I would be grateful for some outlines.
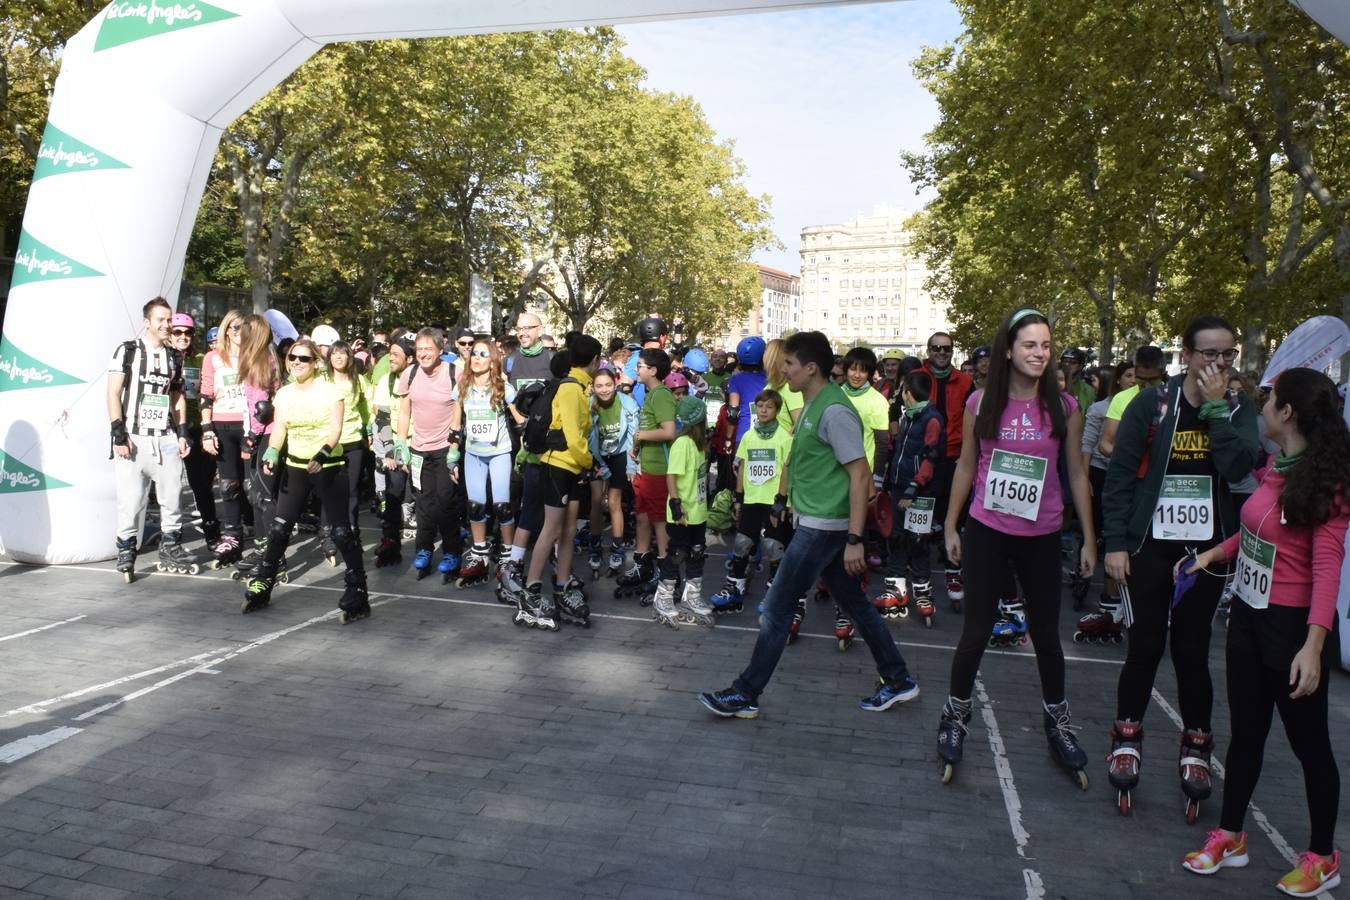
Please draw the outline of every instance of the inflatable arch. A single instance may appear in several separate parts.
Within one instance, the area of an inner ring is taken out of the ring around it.
[[[328,42],[567,27],[854,3],[861,0],[446,0],[118,0],[109,5],[66,45],[22,226],[0,352],[0,551],[21,562],[76,563],[112,557],[115,507],[103,373],[115,344],[140,332],[142,303],[156,295],[176,298],[187,244],[220,136],[230,123]],[[1350,36],[1350,17],[1341,0],[1294,0],[1344,39]]]

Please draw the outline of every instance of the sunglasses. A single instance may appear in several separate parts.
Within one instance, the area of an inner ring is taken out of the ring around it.
[[[455,346],[464,347],[472,347],[474,342],[471,340],[464,340],[462,341],[457,341]]]
[[[172,335],[177,337],[186,336],[190,336],[194,333],[192,329],[174,329],[170,331]]]
[[[931,353],[950,353],[954,350],[952,345],[940,346],[936,345],[929,345],[927,349]]]
[[[306,355],[288,354],[287,359],[290,362],[312,363],[314,357],[310,355]]]
[[[237,323],[229,326],[229,331],[233,332],[237,332],[241,329],[241,325]]]
[[[476,350],[472,352],[472,357],[476,358],[489,359],[490,357],[490,352],[485,349],[481,350]]]

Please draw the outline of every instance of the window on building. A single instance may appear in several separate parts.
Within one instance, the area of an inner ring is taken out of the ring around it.
[[[867,327],[871,327],[874,323],[873,316],[866,316],[863,323]]]
[[[893,338],[900,338],[902,335],[902,329],[898,327],[893,329]]]
[[[908,315],[909,321],[914,321],[918,319],[918,311],[917,307],[910,307],[908,310]]]

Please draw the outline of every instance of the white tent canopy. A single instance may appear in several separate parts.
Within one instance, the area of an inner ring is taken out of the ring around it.
[[[173,3],[163,0],[120,0],[109,5],[66,46],[23,222],[0,350],[0,551],[22,562],[70,563],[112,557],[115,507],[103,373],[116,343],[135,336],[141,328],[140,308],[151,296],[177,296],[186,248],[222,130],[326,43],[396,37],[419,37],[582,26],[850,3],[860,0],[473,0],[225,0]],[[1294,0],[1344,40],[1350,38],[1350,10],[1342,0]]]

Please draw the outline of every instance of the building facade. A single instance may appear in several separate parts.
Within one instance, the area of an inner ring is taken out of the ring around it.
[[[924,286],[929,271],[921,258],[912,252],[905,224],[910,215],[901,209],[883,206],[870,215],[860,215],[846,224],[807,226],[801,231],[801,312],[799,329],[823,331],[840,347],[865,342],[878,352],[897,348],[908,354],[926,358],[926,340],[933,332],[950,329],[946,308],[931,299]]]
[[[801,330],[802,298],[800,277],[774,268],[757,265],[760,288],[760,302],[752,308],[746,318],[726,333],[700,337],[700,345],[709,348],[721,347],[732,351],[742,338],[757,334],[767,340],[782,337],[787,330]]]

